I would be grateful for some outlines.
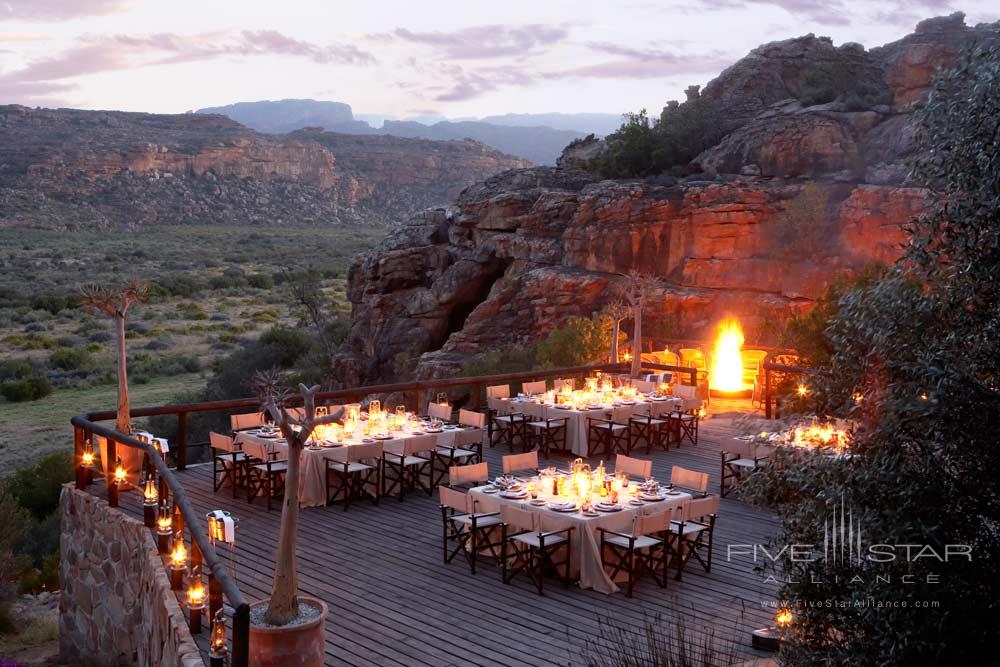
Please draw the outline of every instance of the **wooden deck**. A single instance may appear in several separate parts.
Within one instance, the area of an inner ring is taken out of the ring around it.
[[[712,632],[718,640],[747,658],[758,656],[749,647],[749,630],[769,624],[772,614],[761,603],[772,598],[774,586],[764,584],[747,558],[727,563],[727,543],[763,543],[778,528],[775,518],[733,499],[722,499],[715,540],[716,552],[710,575],[692,561],[680,582],[671,579],[665,591],[648,579],[641,580],[631,600],[622,593],[607,595],[572,587],[565,591],[553,580],[540,598],[524,579],[505,586],[488,559],[473,577],[462,559],[442,564],[440,513],[435,498],[412,494],[403,503],[387,499],[378,507],[363,502],[344,512],[338,507],[304,509],[301,514],[298,559],[300,593],[323,599],[331,607],[327,623],[327,665],[584,665],[587,643],[596,639],[601,625],[610,619],[638,632],[648,620],[670,627],[682,621],[689,633]],[[259,499],[251,505],[227,492],[212,493],[210,464],[193,466],[178,474],[198,512],[224,508],[240,519],[233,567],[239,587],[251,600],[268,596],[280,516],[278,507],[269,513]],[[653,455],[655,477],[665,480],[674,464],[711,473],[711,491],[718,492],[719,443],[734,433],[729,411],[749,411],[749,401],[714,401],[710,411],[721,416],[703,421],[700,443]],[[500,472],[500,458],[506,451],[486,449],[491,472]],[[126,494],[121,507],[140,515],[136,494]],[[224,546],[219,555],[228,560]]]

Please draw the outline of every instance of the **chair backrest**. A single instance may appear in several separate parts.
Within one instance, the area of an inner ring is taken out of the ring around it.
[[[543,379],[539,381],[523,383],[522,388],[524,393],[533,395],[545,393],[546,389],[546,383]]]
[[[510,389],[509,385],[496,385],[487,387],[487,398],[510,398]]]
[[[449,467],[449,484],[454,485],[480,482],[484,482],[489,479],[488,466],[486,462],[467,465]]]
[[[452,414],[452,410],[451,406],[447,404],[444,405],[433,402],[428,403],[428,415],[435,418],[445,421],[450,421]]]
[[[632,386],[639,391],[645,393],[649,393],[656,390],[656,383],[649,381],[636,379],[632,381]]]
[[[677,366],[681,366],[679,354],[665,350],[663,353],[664,365]]]
[[[717,514],[719,505],[719,498],[716,494],[703,498],[699,498],[691,500],[688,506],[686,520],[696,520],[701,519],[710,515]]]
[[[211,448],[229,452],[234,451],[234,441],[232,437],[214,432],[210,432],[209,435]]]
[[[484,428],[486,423],[486,415],[478,412],[462,409],[459,411],[459,424],[465,426],[481,428]]]
[[[670,482],[676,486],[703,493],[707,492],[709,477],[708,473],[702,473],[694,471],[678,466],[672,466]]]
[[[620,454],[617,454],[615,464],[615,473],[626,473],[631,476],[643,479],[649,479],[652,475],[652,461],[640,459]]]
[[[627,424],[629,420],[636,410],[635,406],[616,406],[618,407],[613,407],[611,420],[618,424]]]
[[[545,406],[539,403],[532,401],[523,401],[519,403],[519,407],[522,413],[531,417],[542,419],[545,415]]]
[[[244,430],[260,426],[264,424],[264,415],[259,411],[254,413],[237,414],[230,416],[231,427],[233,431]]]
[[[253,438],[247,438],[243,443],[243,450],[248,457],[260,460],[267,460],[270,454],[269,447],[266,445]]]
[[[568,386],[570,390],[575,389],[575,380],[572,378],[567,378],[563,379],[558,379],[554,380],[554,388],[557,392],[563,388],[564,386]]]
[[[663,511],[645,515],[637,515],[634,521],[632,534],[637,537],[640,536],[661,533],[667,530],[670,524],[672,517],[672,508],[668,507]]]
[[[748,349],[740,351],[744,369],[749,370],[757,371],[760,367],[763,361],[766,356],[767,352],[763,350]]]
[[[681,359],[681,365],[683,366],[701,369],[705,369],[705,360],[703,352],[699,349],[693,348],[681,348],[679,351]]]
[[[690,399],[696,398],[696,387],[691,385],[675,384],[673,387],[673,395],[681,398]]]
[[[428,434],[426,435],[410,437],[405,440],[403,448],[403,456],[409,456],[425,452],[435,449],[437,446],[437,434]]]
[[[438,486],[439,496],[439,501],[441,506],[450,508],[462,513],[469,513],[469,495],[463,492],[448,487],[444,485]]]
[[[374,443],[364,443],[356,445],[350,445],[342,448],[345,452],[345,456],[343,460],[346,462],[358,462],[368,460],[378,460],[382,458],[383,450],[383,442],[376,442]]]
[[[735,438],[731,438],[722,446],[722,451],[728,454],[732,454],[736,455],[740,458],[746,458],[751,459],[755,457],[756,446],[752,441]]]
[[[506,455],[502,457],[503,472],[506,474],[517,471],[530,470],[534,471],[538,469],[538,451],[532,451],[520,454]]]
[[[516,507],[508,504],[503,504],[500,508],[501,520],[516,531],[535,531],[537,526],[538,514],[534,512]]]

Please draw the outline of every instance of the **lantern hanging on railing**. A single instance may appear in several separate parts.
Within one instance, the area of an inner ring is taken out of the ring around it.
[[[209,649],[209,667],[224,667],[226,659],[229,653],[227,643],[226,626],[224,613],[222,608],[219,608],[213,616],[211,623]]]
[[[208,535],[213,545],[218,542],[222,542],[231,546],[235,543],[235,529],[238,524],[238,520],[233,517],[229,511],[221,510],[214,510],[207,513],[206,517],[208,529]]]
[[[113,483],[120,486],[124,484],[127,480],[127,473],[123,464],[122,458],[118,455],[113,474]]]
[[[157,516],[158,491],[154,475],[150,471],[143,486],[143,505],[144,523],[147,527],[152,528],[156,525]]]
[[[87,438],[84,444],[84,448],[81,459],[82,465],[87,468],[92,469],[96,466],[96,457],[93,448],[93,444],[91,439]]]
[[[165,500],[160,503],[156,523],[156,531],[159,554],[164,555],[168,553],[170,549],[170,542],[173,531],[173,524],[172,511],[169,506],[168,502]]]

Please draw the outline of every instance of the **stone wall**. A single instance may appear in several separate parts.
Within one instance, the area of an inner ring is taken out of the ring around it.
[[[68,483],[61,493],[61,552],[60,651],[62,660],[72,664],[84,659],[93,659],[105,664],[155,665],[163,667],[203,667],[203,661],[188,628],[182,611],[173,593],[150,531],[141,523],[108,506],[106,501],[76,489]]]

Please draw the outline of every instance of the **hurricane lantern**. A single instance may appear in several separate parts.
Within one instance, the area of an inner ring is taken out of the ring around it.
[[[211,623],[209,649],[210,667],[223,667],[228,654],[228,650],[225,619],[223,609],[219,608],[213,616]]]
[[[147,477],[143,490],[143,505],[147,507],[155,507],[158,502],[158,489],[153,475],[151,472]]]
[[[127,474],[121,458],[119,455],[116,460],[115,468],[113,474],[113,483],[117,485],[121,485],[125,483],[127,479]]]
[[[82,465],[91,469],[95,467],[96,457],[93,449],[93,445],[91,440],[87,438],[81,458]]]

